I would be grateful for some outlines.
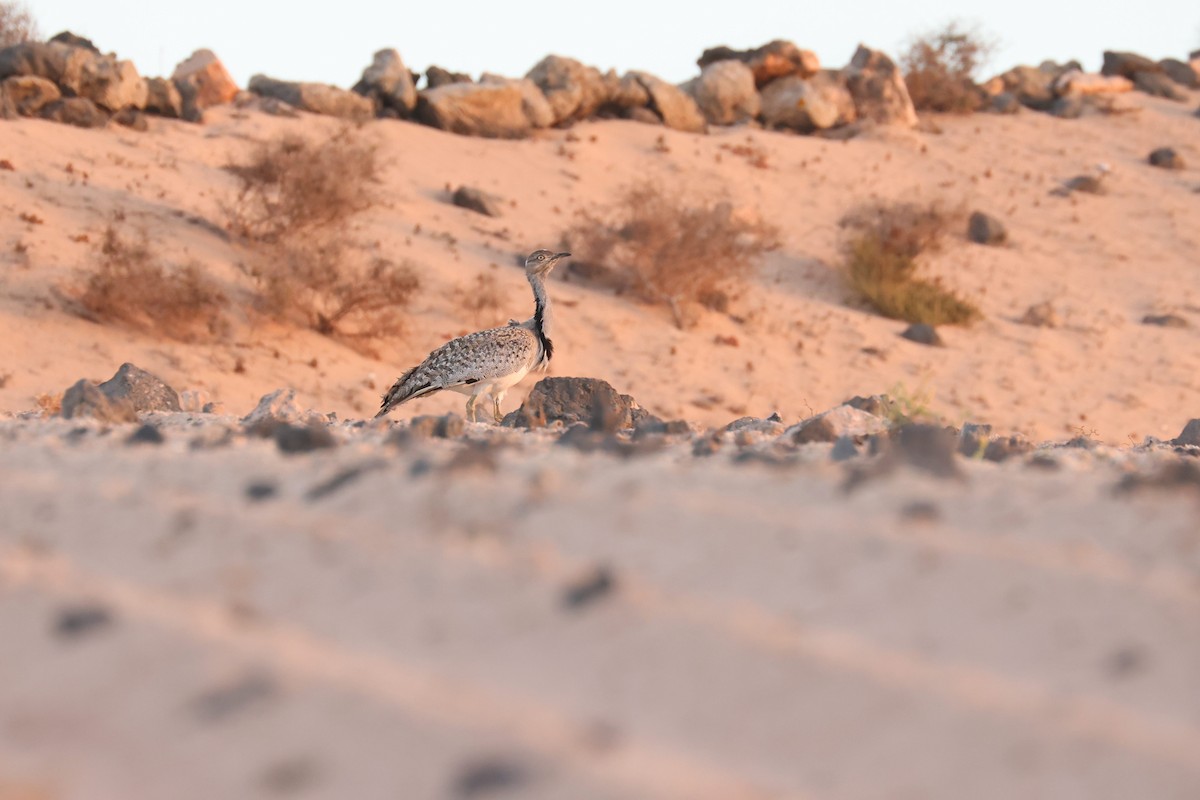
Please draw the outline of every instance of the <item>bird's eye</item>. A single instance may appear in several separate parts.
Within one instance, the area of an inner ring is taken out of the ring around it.
[[[539,262],[540,261],[545,259],[545,256],[543,255],[539,255],[538,258]]]

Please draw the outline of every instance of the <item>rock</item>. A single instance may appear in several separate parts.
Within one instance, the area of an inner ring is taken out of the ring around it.
[[[287,103],[303,111],[352,120],[365,120],[374,116],[374,105],[372,100],[355,92],[322,83],[281,81],[262,75],[255,75],[250,79],[248,90],[263,97],[271,97]]]
[[[803,444],[815,442],[833,442],[843,436],[862,437],[886,431],[888,426],[884,419],[849,405],[843,404],[792,426],[784,431],[782,436],[795,444]]]
[[[12,104],[17,114],[28,117],[38,116],[43,108],[60,99],[62,94],[57,85],[48,79],[31,75],[16,75],[6,78],[0,85]]]
[[[88,99],[105,109],[113,111],[126,107],[143,108],[146,101],[147,85],[130,61],[120,61],[113,55],[102,55],[93,48],[74,45],[65,40],[42,42],[23,42],[0,51],[0,79],[16,75],[41,77],[55,83],[64,94]]]
[[[83,60],[96,57],[94,53],[59,42],[40,42],[26,41],[0,49],[0,80],[15,76],[32,76],[47,79],[58,86],[69,73],[77,73]]]
[[[1175,446],[1193,446],[1200,447],[1200,419],[1191,419],[1185,426],[1179,436],[1169,442]]]
[[[554,117],[548,103],[544,104],[547,120],[538,120],[544,124],[535,125],[526,110],[526,89],[517,80],[504,83],[454,83],[420,92],[415,116],[418,121],[436,128],[463,135],[483,136],[489,138],[520,138],[525,136],[535,127],[544,127]],[[532,82],[526,82],[535,91],[540,92]]]
[[[560,604],[565,610],[576,612],[612,595],[617,587],[616,575],[608,566],[600,565],[591,568],[563,587],[560,598]]]
[[[144,132],[149,129],[149,125],[146,115],[141,111],[131,107],[127,107],[116,112],[112,116],[112,120],[118,124],[135,131]]]
[[[1035,449],[1033,444],[1019,436],[1011,436],[992,439],[988,441],[983,454],[984,461],[1002,462],[1012,457],[1022,455]]]
[[[991,436],[992,428],[991,424],[965,423],[959,435],[959,442],[958,451],[961,455],[971,458],[981,454]]]
[[[381,49],[374,54],[372,64],[365,69],[359,81],[353,88],[354,92],[372,99],[380,111],[388,110],[402,118],[407,118],[416,106],[417,94],[413,78],[396,49]]]
[[[627,396],[621,395],[607,382],[599,379],[570,377],[543,378],[536,384],[520,408],[506,417],[503,423],[506,427],[519,427],[528,428],[543,427],[557,421],[567,426],[578,423],[590,424],[596,417],[602,417],[607,421],[616,419],[616,428],[625,429],[632,427],[632,400]]]
[[[1166,75],[1160,72],[1138,72],[1133,79],[1135,89],[1153,96],[1168,99],[1179,102],[1186,102],[1189,98],[1188,93]]]
[[[781,419],[776,413],[770,417],[763,419],[752,417],[743,417],[728,424],[724,427],[725,432],[736,433],[751,432],[774,437],[784,433],[785,427]]]
[[[164,436],[157,426],[148,423],[142,425],[124,441],[129,445],[147,444],[156,445],[162,444],[165,440]]]
[[[873,50],[860,45],[848,66],[841,72],[853,99],[859,117],[883,124],[895,124],[915,128],[918,119],[901,72],[889,57],[880,51]]]
[[[128,362],[121,366],[112,378],[99,385],[99,389],[113,402],[128,401],[136,412],[181,412],[179,397],[175,390],[155,375]]]
[[[583,64],[577,60],[555,55],[549,55],[536,64],[526,75],[543,93],[553,113],[554,124],[586,119],[595,114],[597,110],[607,102],[610,94],[609,87],[598,69]]]
[[[452,201],[454,205],[491,217],[502,217],[503,200],[496,195],[471,187],[461,186],[452,194]]]
[[[1113,51],[1104,51],[1103,56],[1102,75],[1118,75],[1133,80],[1138,73],[1146,72],[1151,73],[1161,72],[1161,68],[1157,63],[1150,59],[1134,53]]]
[[[85,379],[82,379],[65,391],[62,401],[60,415],[65,419],[91,418],[110,423],[134,422],[137,418],[132,403],[127,400],[113,401],[93,383]]]
[[[1030,306],[1018,321],[1021,324],[1039,327],[1055,328],[1060,327],[1061,322],[1049,300]]]
[[[98,106],[109,111],[115,111],[125,108],[143,109],[149,96],[147,82],[138,73],[132,62],[127,60],[118,61],[112,56],[97,56],[94,61],[85,62],[82,72],[77,81],[63,83],[79,96],[92,100]]]
[[[1073,192],[1082,192],[1097,195],[1103,195],[1107,193],[1104,181],[1110,170],[1107,164],[1096,164],[1092,173],[1075,176],[1063,182],[1050,193],[1060,196],[1068,196]]]
[[[55,635],[64,638],[72,638],[99,633],[110,628],[114,622],[114,616],[107,606],[92,602],[82,602],[73,604],[60,609],[56,614],[53,628]]]
[[[825,71],[807,79],[791,76],[774,81],[762,90],[762,114],[763,124],[769,128],[783,128],[805,133],[847,125],[857,119],[856,104],[840,73]]]
[[[1060,98],[1070,95],[1080,95],[1087,96],[1105,94],[1117,94],[1132,91],[1134,86],[1132,81],[1119,75],[1107,76],[1091,73],[1085,73],[1079,70],[1071,70],[1060,75],[1052,81],[1051,85],[1054,92]]]
[[[471,77],[464,73],[452,72],[437,66],[430,66],[425,73],[426,83],[426,89],[433,89],[456,83],[472,83]]]
[[[937,332],[935,327],[931,325],[923,323],[913,323],[900,334],[901,337],[920,344],[929,346],[944,347],[944,342]]]
[[[183,114],[183,102],[181,94],[175,84],[169,80],[158,77],[147,79],[147,98],[145,106],[145,112],[169,118],[181,118]]]
[[[794,75],[806,77],[816,74],[820,68],[819,58],[812,51],[800,49],[790,41],[776,40],[752,50],[739,51],[723,46],[707,49],[697,61],[698,66],[704,69],[713,64],[731,60],[742,62],[751,69],[757,87],[762,87],[779,78]]]
[[[935,425],[915,423],[902,426],[897,429],[885,449],[883,458],[892,465],[902,465],[914,468],[940,478],[959,478],[963,474],[955,458],[959,438],[954,430]]]
[[[1000,114],[1015,114],[1020,111],[1022,104],[1016,94],[1008,91],[1003,91],[993,96],[987,110]]]
[[[7,91],[2,82],[0,82],[0,120],[11,120],[19,118],[21,116],[18,112],[17,108]]]
[[[81,97],[66,97],[49,104],[40,110],[39,115],[42,119],[83,128],[101,128],[105,127],[110,116],[89,99]]]
[[[262,397],[254,410],[241,419],[241,423],[248,431],[256,433],[268,433],[280,424],[303,421],[318,421],[320,416],[310,411],[303,411],[295,404],[295,389],[281,389]]]
[[[707,129],[705,119],[695,101],[691,96],[679,88],[648,73],[633,70],[626,76],[632,76],[646,91],[649,96],[649,109],[654,112],[665,126],[677,130],[694,133],[704,133]]]
[[[880,418],[888,418],[895,412],[897,403],[885,394],[880,395],[856,396],[847,400],[843,404],[866,412]]]
[[[533,128],[548,128],[554,124],[554,114],[543,93],[530,79],[514,79],[486,73],[481,76],[479,84],[484,85],[514,85],[521,94],[523,112]]]
[[[172,74],[171,79],[179,92],[183,102],[182,118],[191,121],[200,121],[204,109],[232,102],[238,93],[239,88],[223,64],[211,50],[203,49],[194,52],[189,58],[178,64]]]
[[[1182,329],[1190,328],[1190,324],[1187,319],[1177,314],[1168,313],[1156,315],[1152,314],[1143,316],[1142,324],[1171,328]]]
[[[1167,147],[1160,147],[1151,152],[1148,157],[1148,163],[1154,166],[1168,169],[1181,170],[1186,167],[1186,163],[1181,155],[1178,154],[1173,148]]]
[[[336,447],[337,441],[325,425],[315,424],[296,425],[289,423],[284,423],[275,427],[271,435],[280,451],[289,454],[309,452],[320,449],[326,449]]]
[[[727,60],[713,63],[705,67],[700,75],[691,85],[690,92],[707,122],[714,125],[733,125],[755,119],[761,111],[761,99],[757,91],[753,73],[746,65],[737,61]]]
[[[1040,111],[1047,111],[1057,97],[1053,87],[1054,75],[1036,68],[1027,66],[1017,66],[1000,75],[996,80],[1003,91],[1015,95],[1021,104],[1029,108]]]
[[[454,413],[450,413],[441,416],[427,415],[418,416],[412,419],[407,430],[411,434],[425,438],[434,438],[453,439],[462,436],[466,427],[466,423],[463,417]]]
[[[856,458],[859,454],[858,444],[854,436],[844,435],[837,438],[831,451],[830,456],[831,460],[835,462],[841,462]]]
[[[1070,94],[1056,98],[1047,110],[1050,115],[1063,119],[1076,119],[1082,116],[1086,108],[1086,104],[1082,95]]]
[[[1180,85],[1190,89],[1200,88],[1200,75],[1192,63],[1169,58],[1158,61],[1158,65],[1164,74]]]
[[[1001,245],[1007,241],[1007,230],[1001,221],[995,217],[980,211],[976,211],[971,214],[968,223],[967,237],[973,242],[986,245]]]
[[[49,39],[48,41],[54,43],[59,43],[78,48],[82,48],[98,55],[102,52],[89,38],[79,36],[69,31],[62,31]]]

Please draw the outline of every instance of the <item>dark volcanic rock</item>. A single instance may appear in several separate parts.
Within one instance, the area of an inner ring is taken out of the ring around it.
[[[1142,320],[1143,324],[1172,328],[1186,328],[1190,327],[1188,320],[1178,314],[1166,313],[1168,314],[1150,315],[1145,315]]]
[[[600,565],[589,570],[579,578],[564,588],[561,599],[562,607],[572,611],[578,611],[612,594],[617,585],[615,574],[608,566]]]
[[[136,421],[136,415],[132,403],[127,400],[113,401],[93,383],[85,379],[82,379],[64,392],[60,414],[67,419],[90,417],[106,422],[117,423]]]
[[[1007,240],[1007,230],[1001,221],[995,217],[980,211],[976,211],[971,214],[968,224],[968,238],[974,242],[986,245],[1001,245]]]
[[[924,345],[931,346],[943,347],[944,343],[934,326],[924,323],[913,323],[900,334],[901,337]]]
[[[110,626],[113,621],[112,613],[104,606],[96,604],[82,604],[65,607],[59,611],[54,622],[54,631],[56,635],[65,638],[74,638],[85,635],[96,633]]]
[[[128,401],[136,412],[164,411],[169,412],[181,411],[178,393],[158,377],[128,362],[123,364],[113,377],[99,385],[99,389],[113,402]]]
[[[66,97],[53,102],[41,109],[39,116],[43,119],[63,124],[67,124],[82,128],[103,128],[107,123],[110,116],[89,99],[81,97]]]
[[[1191,63],[1171,58],[1158,61],[1159,66],[1165,74],[1177,83],[1187,88],[1195,89],[1200,87],[1200,76]]]
[[[784,431],[783,436],[790,437],[792,444],[804,444],[816,442],[833,442],[844,436],[863,437],[885,431],[888,425],[885,420],[866,411],[847,404],[839,406],[800,422]]]
[[[461,186],[453,193],[452,200],[454,205],[491,217],[497,217],[502,216],[503,200],[498,196],[473,187]]]
[[[1138,73],[1157,73],[1161,71],[1161,67],[1151,59],[1131,52],[1105,51],[1103,55],[1103,63],[1100,74],[1108,76],[1117,75],[1133,80]]]
[[[157,426],[149,424],[143,424],[126,439],[126,443],[131,445],[142,444],[150,444],[155,445],[162,444],[165,440],[164,436]]]
[[[1160,72],[1138,72],[1133,80],[1136,89],[1152,96],[1164,98],[1179,102],[1186,102],[1189,98],[1188,93],[1166,75]]]
[[[327,427],[320,425],[296,425],[288,423],[282,423],[274,429],[272,436],[280,452],[291,454],[309,452],[320,449],[327,449],[337,446],[337,441]]]
[[[1173,148],[1167,147],[1160,147],[1151,152],[1148,157],[1148,163],[1154,166],[1168,169],[1181,170],[1186,167],[1186,163],[1182,156],[1177,153]]]
[[[468,74],[462,73],[452,72],[441,67],[434,65],[428,68],[425,74],[426,84],[425,88],[432,89],[456,83],[472,83],[472,79]]]
[[[450,439],[457,438],[464,433],[466,424],[464,418],[454,413],[449,413],[441,416],[431,415],[418,416],[412,419],[407,430],[412,434],[426,438],[437,438]]]
[[[1055,99],[1047,110],[1050,115],[1063,119],[1077,119],[1083,115],[1087,107],[1087,102],[1083,96],[1076,94],[1066,94]]]
[[[416,106],[417,94],[412,76],[397,50],[388,48],[377,51],[373,57],[373,63],[365,69],[359,81],[353,88],[354,92],[373,99],[380,112],[390,112],[392,116],[407,117]]]
[[[621,429],[632,428],[632,399],[625,395],[621,395],[607,382],[599,379],[570,377],[544,378],[536,384],[520,408],[506,417],[503,424],[508,427],[536,428],[559,421],[568,426],[577,423],[591,424],[597,417],[610,421],[615,420],[615,427]]]
[[[1200,447],[1200,418],[1190,420],[1185,426],[1179,436],[1171,440],[1171,444],[1177,446],[1195,446]]]

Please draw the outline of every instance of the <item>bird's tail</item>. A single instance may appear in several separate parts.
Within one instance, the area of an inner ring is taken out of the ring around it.
[[[376,418],[384,416],[394,408],[411,399],[431,393],[441,388],[426,380],[421,380],[417,374],[419,367],[415,367],[402,375],[383,396]]]

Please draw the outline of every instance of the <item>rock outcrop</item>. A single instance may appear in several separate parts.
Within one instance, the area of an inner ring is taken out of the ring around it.
[[[420,122],[453,133],[491,138],[522,138],[535,128],[548,127],[553,121],[553,113],[541,92],[532,81],[509,80],[474,83],[455,83],[420,92],[415,116]]]
[[[396,116],[404,119],[410,116],[417,103],[417,93],[412,75],[405,65],[399,53],[394,49],[384,49],[375,53],[372,64],[366,68],[357,84],[353,87],[353,91],[373,100],[378,113],[383,116]]]
[[[855,121],[858,117],[855,101],[840,74],[832,71],[823,71],[807,79],[791,76],[774,81],[765,87],[762,93],[762,120],[765,127],[789,129],[802,133],[808,133],[846,125]]]
[[[721,60],[704,67],[700,76],[687,84],[688,90],[708,123],[714,125],[732,125],[746,122],[758,118],[762,105],[761,98],[757,90],[754,73],[745,63],[735,60]]]
[[[190,121],[199,121],[207,108],[232,102],[239,90],[236,84],[223,64],[211,50],[203,49],[196,51],[187,59],[176,66],[171,79],[181,97],[181,117]]]
[[[739,61],[747,65],[752,71],[757,87],[762,87],[779,78],[795,75],[803,78],[816,74],[820,68],[819,58],[812,51],[800,49],[794,43],[784,40],[776,40],[752,50],[739,51],[723,46],[707,49],[696,62],[703,69],[712,64],[730,60]]]
[[[280,81],[263,75],[255,75],[250,79],[249,91],[260,96],[279,100],[303,111],[353,120],[365,120],[374,116],[374,105],[371,99],[355,92],[320,83]]]
[[[917,124],[917,116],[900,70],[886,54],[860,45],[849,64],[842,72],[859,117],[882,124],[892,124],[913,127]]]

